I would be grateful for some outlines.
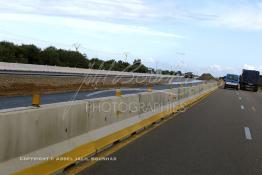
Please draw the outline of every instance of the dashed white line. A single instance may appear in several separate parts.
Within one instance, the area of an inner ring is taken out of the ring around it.
[[[252,138],[250,130],[248,127],[244,127],[245,136],[247,140],[252,140]]]
[[[243,111],[245,109],[243,105],[240,106]]]
[[[242,97],[237,98],[240,100],[242,100]]]

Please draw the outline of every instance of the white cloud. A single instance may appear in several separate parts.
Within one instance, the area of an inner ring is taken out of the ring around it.
[[[203,69],[207,71],[205,72],[210,72],[212,74],[216,76],[223,76],[227,74],[227,73],[240,74],[241,70],[239,68],[227,66],[223,66],[216,64],[210,66],[208,66],[210,67]]]
[[[207,19],[211,17],[210,14],[206,14],[199,12],[191,11],[185,8],[178,5],[176,1],[171,0],[167,0],[159,2],[147,2],[144,0],[73,0],[75,1],[67,0],[58,0],[54,1],[48,0],[11,0],[13,1],[0,0],[0,11],[6,12],[19,13],[26,13],[59,16],[66,16],[83,17],[81,18],[89,17],[93,17],[106,20],[111,19],[124,19],[147,20],[156,20],[169,19],[173,20],[182,19],[180,20],[189,19]]]
[[[201,6],[194,2],[188,6],[178,1],[168,0],[157,2],[150,2],[143,0],[73,0],[75,1],[67,0],[58,0],[54,1],[48,0],[40,0],[36,1],[32,0],[11,0],[13,1],[0,0],[0,10],[4,13],[24,13],[38,15],[44,15],[59,16],[79,18],[85,19],[90,18],[100,19],[105,21],[112,20],[147,20],[152,21],[156,20],[161,21],[164,19],[166,21],[177,21],[202,23],[225,28],[229,28],[249,30],[262,30],[262,2],[240,1],[236,1],[235,4],[228,2],[219,2],[219,3],[212,1]]]
[[[219,65],[215,64],[216,65],[211,65],[210,68],[211,70],[216,71],[221,71],[222,69],[223,68]]]
[[[256,70],[256,66],[247,64],[244,64],[243,67],[243,69],[254,70]]]
[[[44,24],[57,26],[61,27],[65,27],[70,28],[75,30],[73,31],[78,31],[86,33],[88,31],[93,31],[97,33],[110,33],[121,34],[125,33],[132,34],[136,34],[154,36],[163,37],[184,38],[184,36],[178,35],[177,34],[164,32],[153,30],[147,27],[130,25],[118,24],[110,22],[94,21],[95,20],[80,19],[68,17],[53,17],[40,15],[24,14],[18,14],[2,13],[0,16],[0,21],[17,22],[27,22]]]
[[[262,30],[262,2],[254,1],[245,1],[232,0],[228,1],[222,1],[224,2],[212,1],[203,3],[202,6],[195,5],[187,10],[188,11],[183,11],[185,16],[190,16],[191,22],[194,22],[198,24],[218,27],[226,29],[255,30]]]
[[[256,65],[258,66],[254,65],[245,64],[241,67],[243,67],[243,69],[252,70],[262,71],[262,65]]]
[[[69,0],[58,0],[54,1],[48,0],[40,0],[36,1],[32,0],[13,0],[8,2],[4,0],[0,0],[0,20],[10,20],[10,24],[13,21],[23,21],[27,22],[30,21],[34,23],[43,23],[58,26],[63,26],[74,29],[74,33],[78,30],[83,33],[83,30],[92,30],[97,32],[110,33],[128,33],[132,34],[134,33],[138,34],[163,37],[184,38],[183,36],[168,32],[154,30],[141,24],[137,25],[137,21],[154,19],[158,16],[155,7],[151,3],[150,5],[146,4],[144,0],[77,0],[73,1]],[[120,20],[125,20],[124,23]],[[133,21],[131,24],[129,20]]]
[[[244,65],[239,67],[235,67],[223,66],[215,64],[216,65],[212,65],[207,68],[204,68],[201,70],[205,70],[216,76],[222,76],[227,74],[228,73],[236,74],[240,75],[242,71],[242,69],[253,70],[255,70],[262,71],[262,65],[258,66],[253,65],[245,64]]]
[[[48,0],[40,0],[36,1],[32,0],[14,0],[10,1],[0,0],[0,10],[6,12],[22,13],[41,14],[60,16],[90,17],[94,17],[102,19],[121,19],[138,18],[146,16],[151,13],[152,9],[141,0],[73,0],[75,1],[67,0],[58,0],[54,1]]]
[[[152,63],[156,63],[156,60],[155,59],[151,57],[146,57],[148,58],[142,58],[142,62],[147,64]]]
[[[218,17],[213,21],[214,25],[219,26],[230,28],[248,30],[262,30],[262,3],[257,3],[255,4],[250,4],[240,5],[235,7],[220,9],[220,13],[217,14]]]

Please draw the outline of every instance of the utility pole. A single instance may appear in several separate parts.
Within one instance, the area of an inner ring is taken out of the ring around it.
[[[155,67],[156,75],[158,72],[157,70],[158,66],[158,61],[155,61]]]
[[[79,48],[80,48],[81,44],[77,43],[74,43],[73,46],[75,49],[77,53]]]
[[[122,53],[125,55],[125,62],[127,62],[128,56],[129,53],[127,52]]]

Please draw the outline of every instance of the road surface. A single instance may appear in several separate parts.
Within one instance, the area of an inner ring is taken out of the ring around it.
[[[82,92],[71,92],[61,93],[49,94],[45,94],[41,96],[41,104],[48,104],[61,102],[65,102],[69,101],[89,99],[96,98],[112,96],[116,95],[115,94],[115,89],[110,89],[108,90],[93,90]],[[26,107],[31,106],[32,102],[32,96],[17,96],[13,97],[0,97],[0,110],[2,109],[6,109],[20,107]],[[124,95],[129,94],[133,94],[147,91],[147,87],[145,85],[144,87],[136,88],[126,88],[122,89],[122,94]],[[155,90],[160,90],[167,89],[171,87],[177,87],[182,83],[186,83],[184,82],[175,82],[172,84],[154,85],[153,88]],[[193,80],[187,82],[186,86],[188,86],[192,83],[196,84],[202,82],[198,80]]]
[[[179,114],[159,127],[136,140],[113,154],[109,157],[116,157],[117,161],[101,161],[81,172],[80,175],[143,175],[147,174],[154,175],[262,175],[262,94],[245,91],[240,91],[220,89],[184,113]]]

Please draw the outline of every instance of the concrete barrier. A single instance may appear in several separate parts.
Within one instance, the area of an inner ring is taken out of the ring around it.
[[[96,152],[117,139],[128,136],[132,132],[142,128],[154,120],[156,120],[170,113],[170,111],[181,103],[187,103],[187,101],[202,95],[216,88],[216,83],[208,83],[190,87],[173,88],[165,91],[155,91],[117,97],[112,97],[71,102],[44,105],[40,108],[28,109],[19,111],[15,111],[0,113],[0,174],[7,174],[16,172],[39,164],[47,160],[21,161],[21,157],[57,157],[88,143],[92,143],[92,150]],[[27,169],[23,174],[29,174],[30,170]],[[111,137],[100,141],[96,141],[105,137]],[[50,174],[45,172],[41,171],[40,174]],[[112,135],[114,133],[118,133],[118,136]]]

